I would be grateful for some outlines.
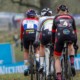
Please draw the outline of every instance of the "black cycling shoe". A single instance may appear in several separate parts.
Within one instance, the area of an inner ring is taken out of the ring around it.
[[[25,69],[27,70],[24,70],[24,76],[28,76],[30,74],[30,70],[29,69]]]
[[[44,67],[42,66],[40,66],[39,71],[38,69],[39,73],[43,73],[43,71]]]
[[[72,76],[75,76],[76,74],[76,72],[74,66],[71,66]]]

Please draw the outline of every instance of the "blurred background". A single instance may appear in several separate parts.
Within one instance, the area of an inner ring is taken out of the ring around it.
[[[55,16],[56,12],[57,5],[58,7],[60,4],[64,4],[68,6],[70,14],[74,17],[76,22],[78,34],[78,45],[80,45],[80,31],[79,33],[80,29],[80,0],[0,0],[0,80],[24,80],[27,78],[22,75],[24,68],[26,68],[23,64],[23,52],[21,52],[20,41],[20,26],[21,22],[24,17],[24,13],[29,9],[31,9],[31,8],[36,10],[39,15],[41,10],[41,9],[45,7],[47,7],[51,8],[53,12],[53,16]],[[80,60],[78,57],[76,69],[79,70],[80,70]],[[78,55],[80,52],[80,48],[78,51]],[[77,77],[75,78],[73,78],[78,80],[80,79],[76,79],[78,78]],[[79,74],[77,75],[78,77],[79,78]]]

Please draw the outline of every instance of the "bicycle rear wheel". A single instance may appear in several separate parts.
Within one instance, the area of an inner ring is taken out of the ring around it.
[[[70,61],[68,61],[67,64],[68,68],[67,66],[68,70],[67,72],[68,80],[73,80],[73,75],[72,74]]]
[[[38,65],[36,61],[36,58],[34,54],[34,80],[39,80],[39,74],[37,65]]]
[[[56,80],[56,73],[55,64],[55,60],[53,55],[53,70],[54,68],[53,76],[53,80]]]
[[[29,54],[30,66],[30,80],[33,80],[33,63],[32,50],[32,45],[29,45]]]
[[[66,80],[73,80],[71,76],[72,76],[71,67],[70,62],[68,56],[68,48],[66,43],[66,46],[61,60],[62,70],[62,78]]]

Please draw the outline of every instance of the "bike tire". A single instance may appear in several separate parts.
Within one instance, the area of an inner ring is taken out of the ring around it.
[[[73,80],[73,75],[72,74],[70,61],[66,62],[68,63],[67,66],[68,64],[68,69],[67,73],[68,77],[68,80]]]
[[[33,75],[34,77],[33,72],[34,72],[33,68],[34,64],[33,66],[33,62],[32,49],[32,45],[29,45],[29,53],[30,65],[30,80],[34,80],[34,79]]]

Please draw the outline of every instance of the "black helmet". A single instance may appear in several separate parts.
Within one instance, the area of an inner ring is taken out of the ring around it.
[[[35,10],[31,9],[27,11],[26,14],[27,17],[35,17],[36,15],[36,14]]]
[[[43,8],[41,11],[41,16],[48,16],[52,15],[52,10],[49,8]]]
[[[68,13],[68,9],[65,5],[61,5],[57,8],[57,12],[59,12],[61,10],[62,11],[66,11],[66,9]]]

